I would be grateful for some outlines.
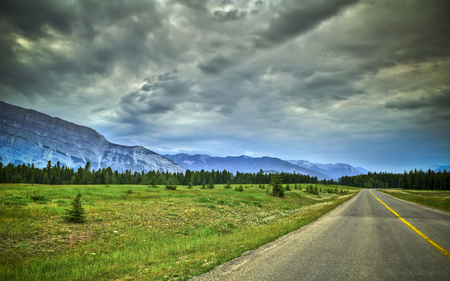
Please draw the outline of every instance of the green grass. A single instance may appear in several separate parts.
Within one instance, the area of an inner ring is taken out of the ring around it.
[[[248,251],[272,241],[283,235],[309,223],[351,197],[357,190],[350,188],[349,194],[327,194],[311,195],[302,190],[287,191],[284,199],[269,196],[255,185],[244,185],[244,192],[233,191],[236,186],[226,190],[223,185],[216,185],[214,189],[200,189],[200,185],[189,189],[185,186],[179,186],[175,191],[138,185],[84,186],[59,186],[12,184],[2,184],[0,190],[0,280],[98,280],[121,279],[148,280],[184,280],[207,271]],[[87,222],[80,224],[68,223],[61,218],[78,192],[82,194],[82,203],[87,215]],[[30,197],[40,196],[37,202]],[[328,187],[317,185],[324,190]],[[302,184],[303,190],[308,185]]]
[[[380,191],[398,198],[438,209],[445,211],[450,212],[450,191],[438,190],[391,190],[381,190]]]

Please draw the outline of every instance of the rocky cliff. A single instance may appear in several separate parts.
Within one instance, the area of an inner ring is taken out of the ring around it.
[[[89,161],[93,169],[110,167],[121,172],[129,170],[141,172],[142,171],[156,170],[174,172],[186,172],[183,168],[171,160],[165,158],[158,154],[140,146],[125,146],[111,143],[103,136],[90,128],[78,125],[35,111],[11,105],[0,101],[0,161],[5,163],[23,164],[34,163],[36,167],[45,167],[50,159],[54,165],[58,160],[63,165],[73,168],[83,167]]]

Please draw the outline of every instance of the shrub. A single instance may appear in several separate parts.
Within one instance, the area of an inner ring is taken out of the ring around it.
[[[262,203],[257,201],[254,201],[250,203],[258,207],[262,207]]]
[[[291,191],[290,185],[288,184],[286,184],[286,186],[285,190],[287,191]]]
[[[190,182],[188,186],[188,189],[192,189],[192,182]]]
[[[84,210],[81,203],[81,196],[82,196],[79,192],[78,194],[71,204],[71,208],[66,210],[66,214],[64,217],[65,220],[69,222],[81,223],[85,221],[86,219],[85,211]]]
[[[243,192],[244,190],[241,184],[240,186],[235,188],[235,191]]]
[[[228,183],[227,181],[227,183],[224,188],[227,189],[231,189],[232,188],[229,181]]]
[[[165,187],[165,189],[170,190],[176,190],[177,186],[170,183],[168,181]]]
[[[213,179],[211,178],[209,182],[208,187],[210,189],[214,189],[215,186],[214,183]]]
[[[230,207],[231,203],[225,200],[220,199],[220,200],[217,201],[217,204],[222,205],[229,205]]]

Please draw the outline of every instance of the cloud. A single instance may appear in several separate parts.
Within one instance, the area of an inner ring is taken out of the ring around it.
[[[450,124],[449,102],[450,60],[450,22],[446,13],[450,6],[449,1],[369,1],[320,0],[214,1],[97,1],[93,0],[57,1],[18,1],[2,1],[0,8],[0,89],[2,100],[95,128],[113,142],[134,145],[138,143],[156,151],[194,151],[223,156],[239,155],[251,150],[255,156],[267,155],[327,162],[374,163],[391,163],[391,154],[406,159],[405,153],[427,147],[423,154],[434,155],[432,159],[448,156]],[[419,132],[428,137],[420,139],[413,138]],[[400,145],[407,136],[410,140],[404,148]]]
[[[449,110],[450,108],[450,90],[445,90],[436,95],[415,97],[406,97],[390,99],[385,103],[385,107],[390,109],[409,110],[413,110],[417,109],[426,108],[442,109]]]
[[[338,0],[336,1],[295,1],[289,2],[277,12],[277,16],[270,21],[267,29],[257,33],[258,37],[255,41],[256,45],[260,47],[265,46],[270,46],[274,44],[280,44],[288,40],[313,29],[319,25],[319,24],[333,16],[334,16],[344,8],[359,1],[355,0]]]
[[[140,89],[133,91],[122,97],[119,104],[119,108],[123,110],[129,114],[134,115],[137,119],[140,115],[151,114],[161,114],[174,109],[178,104],[184,102],[184,96],[189,93],[191,85],[188,83],[179,79],[177,75],[177,69],[157,76],[147,78],[146,81]]]
[[[227,68],[233,65],[233,61],[220,55],[209,60],[204,63],[201,63],[197,66],[206,74],[217,74],[221,72]]]
[[[247,14],[245,11],[241,12],[239,10],[235,9],[236,10],[227,11],[223,11],[217,10],[213,12],[214,18],[219,21],[233,21],[240,20],[245,18]]]

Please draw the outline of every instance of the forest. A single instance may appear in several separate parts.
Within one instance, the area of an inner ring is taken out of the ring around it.
[[[379,173],[372,173],[370,172],[366,175],[351,176],[351,177],[346,176],[339,178],[338,184],[366,188],[395,188],[410,189],[433,190],[450,190],[450,173],[444,169],[443,171],[436,172],[429,169],[427,172],[415,169],[415,170],[408,173],[406,171],[402,174],[400,173],[396,174],[383,172]]]
[[[156,185],[161,185],[169,183],[176,185],[198,185],[209,184],[211,181],[216,184],[270,184],[271,173],[265,173],[261,170],[257,173],[244,173],[236,172],[236,175],[225,170],[221,171],[192,171],[188,170],[184,173],[173,173],[161,171],[137,172],[132,173],[129,169],[125,172],[112,171],[111,167],[96,170],[91,168],[90,162],[87,162],[84,168],[80,167],[76,170],[65,166],[60,166],[59,161],[54,166],[49,160],[45,168],[38,168],[31,164],[14,165],[10,163],[5,166],[0,161],[0,183],[18,183],[41,184],[52,184],[56,185],[63,184],[131,184]],[[303,175],[295,173],[280,173],[283,183],[318,183],[317,177],[312,177],[308,175]]]
[[[14,165],[10,163],[5,166],[0,161],[0,183],[60,184],[128,184],[161,185],[169,183],[176,185],[203,185],[212,182],[216,184],[269,184],[271,175],[261,170],[257,173],[238,173],[234,174],[225,170],[221,171],[192,171],[188,170],[184,173],[173,173],[161,171],[137,172],[132,173],[129,169],[125,172],[112,171],[110,167],[96,170],[91,168],[89,161],[84,168],[80,167],[77,170],[60,165],[59,161],[53,167],[51,161],[48,161],[47,167],[40,169],[31,164]],[[320,183],[328,185],[341,185],[365,188],[392,188],[434,190],[450,190],[450,173],[445,170],[441,172],[415,170],[410,172],[398,173],[376,172],[365,175],[351,176],[343,176],[336,181],[324,179],[320,181],[315,177],[294,173],[280,173],[283,183]]]

